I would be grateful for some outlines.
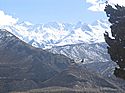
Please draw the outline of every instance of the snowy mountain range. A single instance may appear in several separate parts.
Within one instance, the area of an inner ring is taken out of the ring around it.
[[[81,60],[82,62],[82,64],[87,66],[86,67],[93,71],[100,73],[102,75],[107,76],[105,77],[110,77],[112,75],[113,71],[114,70],[116,66],[115,62],[112,62],[108,53],[107,52],[107,47],[106,43],[93,43],[91,44],[84,43],[80,44],[67,45],[63,46],[57,46],[47,50],[55,54],[62,54],[70,58],[76,62],[76,63],[81,65]]]
[[[83,72],[87,73],[85,69],[92,71],[94,74],[98,74],[104,77],[104,79],[110,80],[110,81],[119,86],[125,89],[125,83],[122,81],[116,78],[113,74],[114,69],[117,65],[115,63],[111,61],[110,57],[107,52],[106,43],[104,43],[104,39],[103,34],[106,31],[110,32],[110,25],[107,20],[98,20],[90,24],[88,24],[81,22],[76,23],[78,24],[60,23],[54,22],[50,22],[46,24],[37,24],[35,25],[31,23],[27,22],[16,22],[12,24],[0,24],[0,29],[7,29],[5,30],[1,30],[0,36],[1,40],[0,42],[1,48],[1,56],[0,56],[3,61],[0,62],[8,62],[7,67],[10,60],[16,64],[16,62],[23,63],[23,65],[19,64],[19,72],[18,71],[18,70],[13,69],[15,70],[14,75],[8,74],[11,76],[17,75],[19,77],[17,73],[21,73],[20,75],[25,75],[22,77],[24,82],[26,79],[35,75],[36,78],[41,78],[41,75],[43,78],[43,74],[48,75],[50,74],[47,73],[51,73],[50,75],[55,72],[55,70],[60,69],[58,68],[65,66],[62,64],[72,64],[72,60],[77,65],[82,67],[81,72],[84,76]],[[65,80],[71,79],[71,77],[73,77],[73,81],[78,81],[73,85],[81,85],[83,84],[78,82],[82,80],[81,78],[85,78],[75,74],[73,69],[73,72],[70,75],[66,73],[64,73],[64,77],[59,74],[59,76]],[[57,82],[58,74],[56,78],[56,76],[48,80],[51,82],[56,80]],[[13,65],[7,70],[5,69],[7,72],[0,70],[2,74],[2,72],[8,73],[13,67]],[[83,64],[79,63],[82,59],[83,60]],[[49,84],[48,82],[44,82],[45,85]],[[76,72],[79,72],[79,70],[75,69]],[[64,57],[59,55],[61,55],[61,54],[65,55]],[[13,68],[17,68],[18,66],[18,65],[17,65]],[[27,70],[21,68],[25,68],[26,65]],[[12,81],[12,86],[17,84],[14,84]],[[41,49],[47,49],[49,49],[44,51],[44,50]],[[31,47],[30,45],[34,46],[36,47]],[[61,64],[57,63],[61,61]],[[87,83],[89,80],[91,79],[87,79]],[[55,54],[53,54],[49,53],[51,52]],[[46,63],[44,65],[44,62],[48,62]],[[27,73],[29,73],[27,78]],[[98,77],[96,81],[97,83],[98,79]],[[87,74],[88,78],[89,74]],[[61,81],[60,79],[59,77],[59,81]],[[33,84],[35,84],[33,80]],[[84,82],[83,85],[85,85]],[[14,34],[15,36],[12,35]],[[23,40],[24,42],[21,41]],[[25,44],[28,43],[30,44]],[[34,48],[37,47],[39,48]],[[48,51],[50,52],[45,52]],[[92,79],[93,81],[93,76]]]
[[[90,24],[83,23],[81,22],[76,23],[78,24],[61,23],[54,22],[50,22],[46,24],[37,24],[35,25],[28,22],[17,22],[16,24],[10,25],[0,25],[1,30],[2,29],[5,29],[9,31],[18,37],[22,40],[32,45],[33,46],[45,49],[52,48],[54,46],[61,46],[69,44],[89,43],[95,43],[104,42],[103,32],[104,33],[106,31],[110,32],[109,24],[108,21],[104,20],[98,20]]]
[[[35,25],[31,23],[27,22],[17,22],[14,24],[10,24],[4,25],[6,24],[0,24],[0,28],[3,29],[5,29],[10,32],[16,36],[20,39],[27,43],[28,43],[33,46],[44,49],[51,49],[47,51],[54,53],[55,54],[62,54],[72,59],[77,63],[84,59],[84,64],[88,64],[92,63],[97,64],[99,65],[104,63],[105,62],[107,64],[110,62],[111,62],[112,67],[113,68],[109,70],[113,70],[115,66],[112,62],[108,54],[107,55],[106,44],[104,43],[104,39],[103,35],[105,31],[111,32],[110,31],[110,25],[108,21],[106,20],[98,20],[90,24],[83,23],[81,22],[76,23],[78,24],[60,23],[54,22],[50,22],[46,24],[37,24]],[[106,68],[103,69],[102,67],[100,71],[105,71],[103,70],[109,71],[107,70],[109,66],[109,65],[106,66],[108,67],[107,68]],[[97,69],[97,67],[91,66],[93,68]],[[63,47],[58,47],[61,46]]]

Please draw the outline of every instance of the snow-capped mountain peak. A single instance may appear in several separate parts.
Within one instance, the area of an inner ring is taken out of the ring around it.
[[[40,47],[45,49],[47,48],[51,48],[53,46],[61,46],[69,44],[75,44],[88,42],[87,43],[97,42],[104,42],[103,32],[104,33],[106,29],[106,31],[110,31],[109,24],[107,21],[101,20],[97,20],[97,21],[90,25],[85,23],[79,22],[77,24],[61,23],[54,22],[50,22],[46,24],[41,24],[35,25],[28,22],[23,22],[12,25],[0,25],[0,28],[5,29],[6,29],[24,41],[31,44],[36,47]]]

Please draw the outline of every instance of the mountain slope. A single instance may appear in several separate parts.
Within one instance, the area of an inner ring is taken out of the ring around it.
[[[0,30],[0,81],[5,84],[3,89],[5,88],[6,91],[15,90],[22,90],[35,88],[39,87],[38,81],[39,82],[41,82],[46,80],[65,69],[69,66],[71,60],[68,58],[62,55],[54,54],[48,52],[44,50],[33,47],[27,44],[16,37],[9,32],[5,30]]]
[[[87,68],[96,72],[97,72],[105,77],[109,77],[112,76],[114,70],[117,65],[113,62],[112,62],[108,53],[107,54],[107,49],[106,45],[107,47],[106,43],[94,43],[90,44],[86,43],[83,43],[79,44],[69,45],[61,46],[53,47],[50,49],[47,50],[55,54],[62,54],[70,58],[76,62],[77,63],[81,65],[85,65]]]
[[[46,81],[42,83],[42,86],[45,87],[41,89],[31,90],[28,92],[26,93],[31,93],[29,92],[36,93],[47,93],[45,92],[54,93],[124,93],[118,86],[112,83],[100,76],[95,73],[93,73],[89,72],[86,68],[81,68],[80,66],[72,65],[72,66],[53,77]]]
[[[91,43],[93,44],[86,43],[83,43],[79,44],[75,44],[71,45],[59,46],[55,47],[57,46],[51,48],[50,50],[49,48],[49,51],[54,53],[55,54],[62,54],[67,56],[72,59],[78,60],[78,61],[82,59],[84,59],[84,63],[83,61],[84,65],[86,63],[101,62],[111,61],[110,57],[107,52],[106,45],[105,43]]]
[[[122,88],[125,89],[125,81],[121,79],[117,78],[113,75],[115,67],[118,66],[114,63],[116,62],[112,62],[108,53],[107,52],[107,48],[105,43],[94,43],[92,44],[82,43],[80,44],[68,45],[57,47],[59,46],[55,47],[54,47],[48,50],[48,51],[52,52],[56,54],[62,54],[70,58],[76,62],[76,63],[84,68],[86,67],[86,68],[94,73],[98,73],[99,74],[108,80],[115,83],[116,84]]]
[[[115,88],[115,85],[112,85],[102,77],[98,76],[96,73],[92,73],[88,71],[87,70],[86,68],[82,68],[79,66],[74,66],[76,65],[72,66],[65,70],[60,73],[54,77],[44,82],[43,81],[43,85],[54,86],[52,85],[58,86],[71,87],[75,87],[76,85],[80,87],[92,88],[93,86],[93,88],[96,87],[94,88],[101,87],[108,87]],[[82,84],[83,83],[85,84]]]
[[[76,84],[80,84],[80,87],[78,88],[82,88],[85,85],[86,79],[88,83],[89,81],[88,85],[86,85],[89,88],[93,88],[93,86],[95,86],[94,88],[98,90],[100,89],[100,87],[104,88],[104,92],[105,91],[105,86],[109,87],[107,88],[109,89],[106,88],[107,91],[114,91],[117,93],[121,93],[119,92],[123,90],[118,87],[119,86],[114,86],[113,84],[101,77],[99,82],[97,81],[100,77],[99,75],[98,77],[97,73],[91,73],[86,69],[84,69],[78,66],[72,67],[71,64],[73,61],[65,56],[60,54],[53,54],[41,49],[33,47],[27,44],[19,39],[9,32],[5,30],[0,30],[0,90],[1,88],[0,92],[3,93],[10,91],[21,91],[33,89],[38,88],[48,87],[48,86],[52,87],[57,85],[57,87],[65,87],[70,88],[77,87]],[[97,93],[97,90],[96,92],[93,93]],[[103,85],[104,83],[104,87]]]

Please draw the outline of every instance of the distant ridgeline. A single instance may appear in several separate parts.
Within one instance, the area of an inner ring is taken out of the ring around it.
[[[110,29],[111,27],[111,33],[113,38],[109,37],[109,36],[108,32],[105,32],[104,37],[105,35],[105,40],[108,45],[107,50],[108,48],[108,52],[110,55],[111,59],[115,62],[116,62],[119,67],[116,67],[114,73],[115,76],[120,78],[125,79],[125,7],[117,5],[116,4],[114,9],[111,5],[106,5],[105,10],[104,10],[109,18],[109,22],[111,23]]]

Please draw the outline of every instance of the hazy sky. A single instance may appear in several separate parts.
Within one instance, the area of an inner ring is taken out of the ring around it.
[[[40,23],[45,23],[53,21],[62,22],[76,23],[76,22],[80,21],[90,23],[98,19],[102,19],[106,18],[106,16],[104,12],[94,12],[87,9],[92,5],[88,3],[87,4],[85,0],[0,0],[0,10],[4,11],[6,15],[11,15],[16,18],[20,18],[18,19],[31,22],[35,24]],[[87,1],[91,1],[93,0],[89,0]]]

